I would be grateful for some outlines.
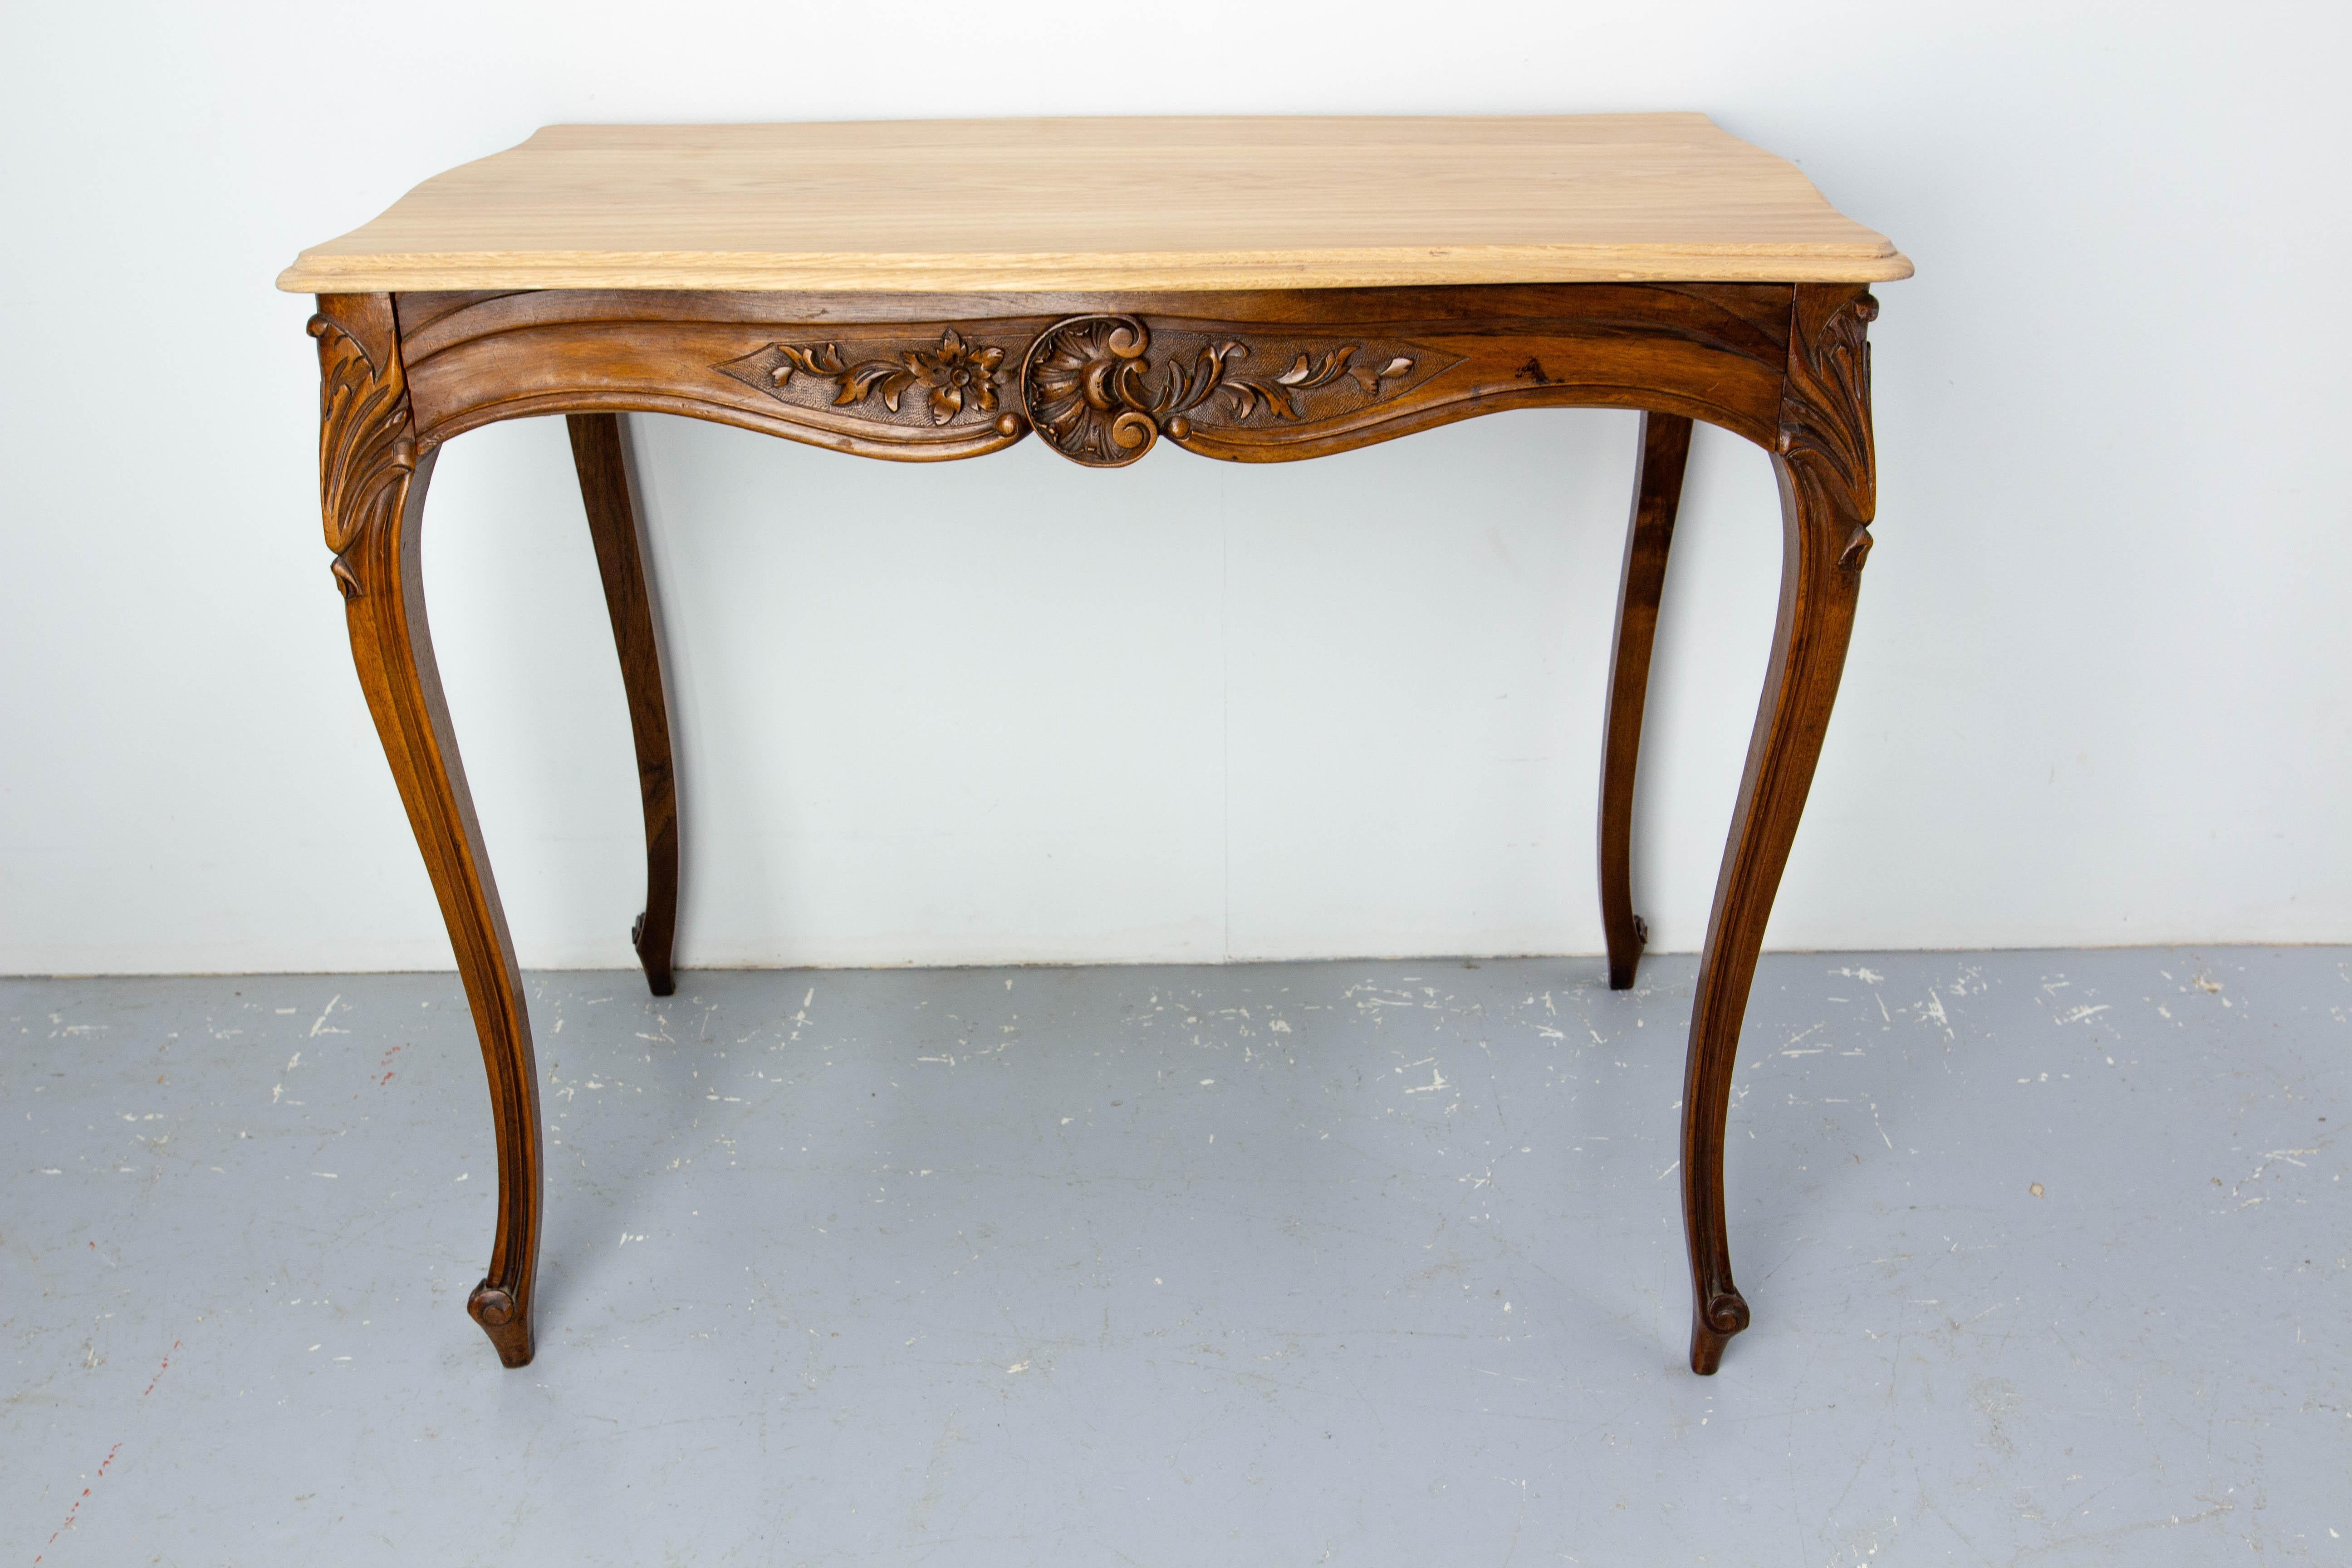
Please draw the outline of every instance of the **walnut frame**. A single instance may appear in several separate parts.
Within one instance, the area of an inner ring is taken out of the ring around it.
[[[542,1201],[537,1078],[520,978],[434,663],[417,563],[424,498],[438,446],[464,431],[513,417],[567,415],[632,710],[646,822],[649,896],[633,939],[655,992],[667,994],[677,899],[677,801],[658,649],[617,415],[634,410],[693,416],[873,458],[927,461],[981,456],[1034,435],[1082,465],[1118,468],[1165,440],[1204,456],[1250,463],[1312,458],[1508,407],[1617,406],[1644,411],[1643,455],[1621,592],[1601,789],[1600,874],[1612,987],[1630,986],[1646,932],[1632,912],[1628,846],[1636,756],[1656,613],[1692,420],[1729,429],[1771,452],[1783,503],[1783,568],[1773,648],[1707,928],[1692,1018],[1683,1114],[1683,1195],[1693,1287],[1692,1370],[1711,1374],[1750,1312],[1732,1279],[1723,1193],[1723,1142],[1738,1037],[1766,924],[1815,767],[1844,661],[1876,499],[1866,330],[1877,305],[1862,284],[1580,283],[1181,293],[899,295],[601,289],[320,296],[310,329],[321,353],[321,508],[358,670],[448,927],[485,1055],[498,1135],[500,1198],[491,1260],[467,1307],[509,1367],[533,1355],[531,1307]]]

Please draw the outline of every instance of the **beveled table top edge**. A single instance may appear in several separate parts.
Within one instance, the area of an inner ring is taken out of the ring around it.
[[[808,255],[677,253],[428,254],[348,258],[306,253],[278,277],[278,289],[298,294],[495,289],[612,289],[905,294],[1363,288],[1610,282],[1875,283],[1913,277],[1913,262],[1887,244],[1874,253],[1744,254],[1735,249],[1646,248],[1603,255],[1583,246],[1553,250],[1423,247],[1327,252],[1170,255]]]

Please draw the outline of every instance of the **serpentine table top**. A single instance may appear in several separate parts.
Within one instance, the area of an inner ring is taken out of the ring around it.
[[[303,293],[584,288],[875,292],[1256,289],[1558,282],[1714,281],[1868,282],[1907,278],[1913,268],[1885,237],[1838,214],[1794,165],[1725,133],[1702,113],[1645,113],[1517,118],[1140,118],[668,126],[548,126],[515,148],[432,177],[360,229],[304,251],[278,286]]]

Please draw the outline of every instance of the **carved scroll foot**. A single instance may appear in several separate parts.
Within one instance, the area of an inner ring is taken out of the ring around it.
[[[1727,1279],[1710,1289],[1702,1301],[1696,1301],[1688,1363],[1696,1374],[1711,1376],[1718,1370],[1723,1352],[1730,1338],[1749,1326],[1749,1310],[1746,1302]]]
[[[673,751],[666,702],[659,636],[647,584],[641,531],[621,416],[611,414],[570,415],[567,421],[576,468],[600,569],[627,700],[639,777],[646,849],[646,903],[632,929],[632,942],[654,996],[675,994],[672,963],[678,891],[679,849]]]
[[[521,984],[444,700],[425,615],[419,552],[422,510],[435,455],[416,448],[389,296],[321,296],[309,330],[319,341],[322,376],[320,457],[322,510],[357,672],[444,917],[481,1047],[494,1119],[499,1182],[496,1232],[486,1279],[467,1305],[509,1367],[527,1363],[532,1351],[531,1300],[541,1216],[541,1123],[536,1071]]]
[[[1659,603],[1680,498],[1692,430],[1692,419],[1673,414],[1643,413],[1637,479],[1622,573],[1604,745],[1598,836],[1600,891],[1612,990],[1630,989],[1648,934],[1645,924],[1633,913],[1631,888],[1630,839],[1638,753]]]
[[[527,1305],[520,1305],[512,1292],[486,1279],[478,1285],[467,1300],[467,1311],[488,1336],[504,1366],[512,1369],[528,1365],[535,1355],[533,1327]]]
[[[1775,464],[1783,511],[1783,569],[1773,648],[1713,905],[1694,1005],[1684,1101],[1682,1181],[1695,1308],[1690,1359],[1695,1373],[1713,1373],[1728,1338],[1748,1325],[1748,1307],[1732,1283],[1724,1188],[1724,1142],[1738,1040],[1766,926],[1820,755],[1850,640],[1861,576],[1853,536],[1874,516],[1874,458],[1871,434],[1866,326],[1876,308],[1867,292],[1847,286],[1799,286]]]

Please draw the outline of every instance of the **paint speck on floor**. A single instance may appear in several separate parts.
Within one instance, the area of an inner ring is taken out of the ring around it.
[[[2342,1206],[2352,1088],[2352,952],[2220,949],[2052,953],[1774,955],[1759,970],[1729,1118],[1733,1258],[1755,1318],[1710,1382],[1688,1374],[1676,1121],[1694,961],[1652,955],[1633,993],[1609,993],[1598,959],[1159,968],[692,973],[658,1003],[627,974],[533,974],[550,1150],[537,1363],[505,1373],[463,1309],[487,1258],[497,1193],[479,1058],[451,975],[0,982],[0,1119],[14,1130],[1,1175],[0,1560],[34,1563],[261,1562],[1024,1563],[1708,1563],[1843,1568],[1867,1562],[2333,1561],[2352,1452],[2352,1287]]]

